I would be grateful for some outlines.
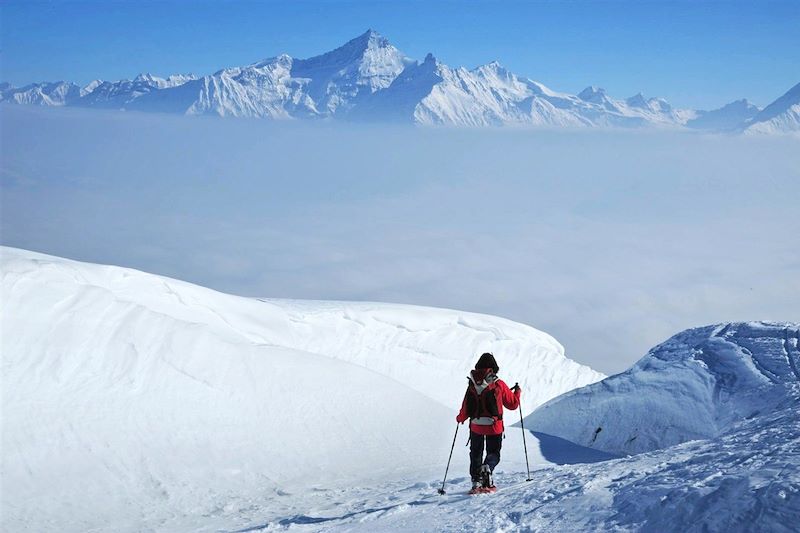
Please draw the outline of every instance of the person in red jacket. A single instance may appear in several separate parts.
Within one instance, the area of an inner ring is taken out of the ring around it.
[[[499,368],[492,353],[483,353],[468,377],[469,383],[460,411],[456,418],[458,424],[470,419],[470,473],[472,481],[472,492],[493,489],[492,473],[499,462],[504,429],[503,420],[503,407],[514,411],[519,407],[521,391],[517,385],[512,391],[497,375]],[[485,447],[487,456],[482,457]]]

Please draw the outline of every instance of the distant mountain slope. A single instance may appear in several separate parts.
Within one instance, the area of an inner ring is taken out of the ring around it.
[[[56,106],[75,105],[80,99],[82,95],[80,87],[73,83],[61,82],[45,82],[43,83],[35,83],[19,88],[12,87],[7,83],[0,84],[0,102],[5,102],[17,104],[51,106]]]
[[[553,91],[542,84],[510,72],[495,61],[470,70],[450,67],[438,61],[431,53],[421,62],[410,59],[377,32],[370,30],[334,50],[308,59],[298,59],[284,54],[242,67],[231,67],[199,78],[192,75],[174,75],[163,79],[144,73],[131,80],[113,82],[96,80],[82,88],[66,82],[32,84],[22,88],[0,85],[0,102],[52,106],[61,105],[186,114],[277,119],[331,119],[474,127],[516,125],[557,128],[615,127],[691,128],[713,131],[727,131],[744,128],[758,109],[742,100],[713,111],[677,110],[661,98],[646,98],[640,93],[624,100],[612,98],[601,88],[590,87],[576,95]],[[793,127],[796,111],[790,111],[790,116],[769,113],[751,124],[751,131],[782,132]]]
[[[565,438],[579,444],[619,454],[644,452],[695,439],[715,437],[726,431],[737,422],[783,408],[800,398],[800,323],[753,323],[726,324],[688,330],[675,336],[653,349],[628,371],[558,397],[540,407],[526,419],[526,427]]]
[[[778,133],[800,133],[800,82],[778,99],[766,107],[751,120],[745,127],[745,133],[773,134]]]
[[[695,129],[715,131],[731,131],[742,125],[750,120],[759,113],[759,108],[744,99],[727,104],[719,109],[708,111],[698,111],[696,117],[687,121],[685,126]]]

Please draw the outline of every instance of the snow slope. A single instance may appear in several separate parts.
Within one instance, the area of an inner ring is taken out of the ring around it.
[[[4,102],[17,104],[51,106],[57,106],[74,105],[80,100],[81,94],[81,89],[76,84],[60,81],[62,82],[51,82],[35,83],[19,88],[12,87],[7,83],[0,84],[0,102]]]
[[[795,134],[800,132],[800,82],[783,95],[765,108],[753,118],[751,122],[745,125],[745,133],[770,134],[780,133],[785,134]]]
[[[591,86],[575,95],[554,91],[540,83],[512,73],[495,61],[472,69],[450,67],[438,61],[431,53],[421,62],[410,59],[376,31],[369,30],[334,50],[308,59],[299,59],[283,54],[242,67],[232,67],[198,78],[192,75],[174,75],[164,79],[144,73],[131,80],[93,82],[81,89],[65,82],[34,84],[18,89],[5,84],[0,87],[0,101],[22,104],[65,105],[185,114],[280,119],[335,119],[384,122],[389,121],[433,125],[462,126],[488,126],[521,125],[556,128],[623,127],[689,128],[719,131],[743,128],[758,110],[743,100],[713,111],[676,110],[661,98],[646,98],[640,93],[624,100],[612,98],[603,89]],[[779,106],[782,113],[752,122],[753,131],[781,131],[794,128],[797,111]]]
[[[381,304],[263,301],[227,295],[179,281],[122,268],[81,263],[11,248],[2,248],[2,476],[3,529],[18,531],[140,530],[145,529],[196,530],[207,520],[230,522],[266,509],[280,513],[309,501],[319,504],[344,487],[377,480],[429,478],[439,474],[451,440],[456,409],[464,389],[458,372],[472,365],[478,348],[494,348],[504,372],[524,377],[528,407],[566,390],[603,377],[563,357],[561,347],[546,334],[510,321],[455,311]],[[518,438],[506,448],[518,458],[504,463],[519,467],[522,454]],[[454,471],[466,470],[463,452],[454,460]],[[546,463],[547,449],[531,458]],[[528,442],[535,453],[537,439]]]
[[[800,388],[800,324],[755,322],[725,324],[688,330],[678,334],[653,349],[628,371],[558,397],[540,407],[526,419],[526,426],[587,446],[620,454],[644,452],[691,440],[715,437],[726,432],[739,421],[774,412],[796,402]]]
[[[407,67],[388,88],[373,95],[351,113],[351,118],[373,120],[388,119],[432,125],[484,126],[525,125],[556,127],[576,127],[677,125],[681,119],[666,105],[657,109],[646,100],[642,106],[630,106],[607,97],[601,100],[586,97],[586,91],[577,96],[556,92],[539,83],[516,76],[495,61],[471,70],[448,67],[429,54],[421,64]],[[598,93],[606,94],[600,89]]]
[[[525,392],[522,402],[523,413],[530,413],[535,407],[564,392],[603,379],[604,375],[564,357],[564,349],[554,338],[531,327],[505,319],[472,313],[395,304],[305,301],[266,300],[287,314],[289,340],[278,341],[296,349],[322,354],[362,366],[392,378],[448,407],[459,408],[466,385],[466,377],[480,354],[486,351],[496,354],[500,370],[499,375],[512,385],[517,381]]]
[[[626,424],[641,422],[663,424],[662,415],[672,415],[679,403],[693,398],[685,392],[694,390],[701,398],[706,387],[714,391],[709,399],[721,402],[717,416],[726,422],[715,427],[721,434],[619,459],[590,458],[586,448],[539,433],[535,444],[544,456],[547,446],[566,449],[565,443],[578,451],[577,460],[547,464],[539,461],[528,483],[523,468],[494,476],[501,490],[491,497],[465,497],[468,478],[453,479],[446,496],[436,496],[436,480],[407,486],[390,483],[340,494],[328,505],[311,506],[287,515],[263,510],[261,520],[240,523],[243,530],[264,531],[516,531],[643,531],[663,533],[765,531],[787,533],[800,531],[800,384],[793,376],[797,355],[797,324],[747,323],[689,330],[657,347],[629,372],[553,400],[564,427],[570,427],[573,417],[579,426],[589,413],[621,413],[601,434],[620,432],[623,438],[628,436]],[[681,421],[704,416],[704,404],[690,401],[680,405]],[[527,419],[526,425],[534,421],[543,408]]]
[[[474,531],[517,532],[557,532],[596,531],[674,533],[745,533],[749,532],[796,533],[800,528],[800,424],[797,419],[798,401],[793,406],[740,423],[718,439],[692,441],[666,449],[615,460],[569,465],[549,465],[534,471],[531,482],[525,482],[525,471],[495,477],[501,488],[494,496],[465,497],[466,479],[454,483],[445,497],[435,495],[436,482],[406,486],[391,484],[338,494],[328,506],[312,507],[281,518],[247,521],[239,530],[261,531],[370,532],[421,531],[454,532]],[[275,516],[265,508],[262,517]]]
[[[749,121],[759,113],[759,108],[744,99],[727,104],[721,108],[709,111],[698,111],[695,118],[690,119],[686,123],[687,127],[695,129],[713,131],[732,131]]]

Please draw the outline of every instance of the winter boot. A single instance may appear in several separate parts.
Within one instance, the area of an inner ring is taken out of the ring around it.
[[[494,487],[492,476],[492,471],[488,465],[482,465],[480,472],[481,480],[481,484],[483,488],[490,488]]]

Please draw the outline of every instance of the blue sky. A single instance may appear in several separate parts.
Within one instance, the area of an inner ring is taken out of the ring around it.
[[[37,81],[65,79],[83,84],[95,78],[110,79],[131,78],[141,71],[162,75],[179,72],[210,73],[223,67],[245,64],[284,52],[297,57],[307,57],[330,50],[371,27],[382,33],[409,56],[420,59],[429,51],[449,65],[472,67],[496,59],[517,73],[542,82],[558,90],[577,92],[589,84],[603,86],[618,98],[639,92],[664,97],[679,106],[712,108],[742,97],[764,106],[800,81],[800,2],[624,2],[359,2],[306,1],[286,2],[70,2],[2,2],[2,80],[17,85]]]

